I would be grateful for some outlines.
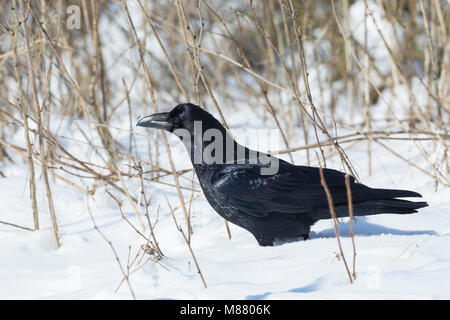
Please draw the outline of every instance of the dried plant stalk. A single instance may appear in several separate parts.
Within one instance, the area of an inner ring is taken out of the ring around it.
[[[326,181],[325,181],[322,167],[320,167],[320,175],[321,183],[325,191],[328,203],[331,216],[333,221],[336,238],[341,256],[347,273],[351,284],[353,283],[353,280],[349,270],[341,244],[337,218],[335,213],[334,206],[331,194],[327,185]]]
[[[53,202],[53,198],[48,177],[47,166],[47,161],[45,143],[43,136],[41,114],[41,109],[39,101],[37,86],[33,70],[34,70],[31,58],[28,30],[26,26],[23,0],[19,0],[21,17],[25,37],[26,53],[28,65],[29,76],[32,85],[35,107],[35,114],[37,119],[40,154],[41,168],[46,192],[53,231],[55,238],[56,244],[58,248],[61,246],[59,235],[58,225]]]

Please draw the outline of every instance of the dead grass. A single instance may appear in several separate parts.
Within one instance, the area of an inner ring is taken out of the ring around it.
[[[450,186],[448,157],[450,110],[450,78],[449,5],[447,1],[363,1],[362,28],[352,25],[351,8],[355,1],[249,1],[226,4],[220,1],[137,1],[132,7],[127,1],[55,1],[0,0],[0,160],[4,166],[22,163],[29,167],[29,195],[31,200],[33,227],[22,226],[6,221],[0,223],[28,230],[40,229],[39,216],[43,210],[36,203],[36,187],[41,182],[45,191],[56,242],[60,246],[57,213],[52,202],[52,183],[62,182],[89,196],[101,190],[115,190],[134,210],[138,224],[124,219],[143,239],[148,252],[163,256],[154,233],[156,208],[145,188],[146,183],[159,183],[175,188],[180,203],[168,205],[174,218],[177,210],[181,209],[186,227],[174,220],[192,252],[191,203],[201,195],[198,182],[185,174],[192,170],[177,170],[165,134],[161,131],[163,150],[156,134],[145,136],[133,130],[136,117],[156,111],[183,102],[191,101],[215,113],[228,130],[230,124],[225,115],[238,110],[243,103],[251,107],[266,123],[279,129],[285,148],[271,153],[288,154],[292,162],[294,152],[303,152],[307,163],[327,167],[327,159],[337,156],[345,172],[359,177],[346,153],[355,144],[367,144],[368,174],[372,174],[372,149],[375,144],[403,161],[405,170],[419,170],[439,187]],[[411,141],[420,154],[419,161],[410,161],[390,147],[390,142],[398,139]],[[80,7],[80,30],[67,28],[67,7],[74,4]],[[129,41],[111,50],[105,24]],[[68,119],[72,133],[86,137],[84,141],[66,136],[60,130],[63,121]],[[140,159],[135,139],[147,139],[147,160]],[[70,152],[66,145],[67,141],[85,150],[91,150],[92,157]],[[129,135],[128,146],[121,145],[115,137],[124,131]],[[129,260],[127,272],[121,266],[126,282],[136,259]],[[139,198],[128,187],[133,180],[139,187]],[[161,160],[161,153],[168,155],[170,167],[165,169]],[[115,69],[127,70],[128,78],[117,78]],[[126,115],[129,129],[116,127]],[[310,151],[319,152],[318,163],[313,163]],[[123,201],[108,192],[122,211]],[[388,65],[379,59],[379,50],[384,50]],[[379,48],[373,48],[371,37],[379,37]],[[339,135],[339,128],[351,129],[354,133]],[[18,131],[24,137],[23,144],[14,138]],[[173,183],[160,180],[167,175],[173,176]],[[301,127],[302,135],[295,135],[295,127]],[[314,132],[315,142],[311,144],[309,132]],[[399,92],[407,92],[407,99],[399,96]],[[355,262],[353,269],[351,278],[356,279]]]

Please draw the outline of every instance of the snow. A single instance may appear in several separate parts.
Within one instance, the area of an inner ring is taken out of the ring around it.
[[[158,263],[145,256],[140,264],[135,263],[132,269],[139,267],[130,277],[130,283],[137,299],[450,299],[450,189],[436,185],[431,178],[376,144],[372,144],[372,176],[368,176],[367,142],[360,142],[354,146],[343,145],[362,182],[372,187],[407,189],[419,192],[430,205],[411,215],[381,215],[358,218],[355,223],[356,263],[356,281],[350,285],[338,248],[331,219],[314,224],[310,240],[287,243],[272,247],[260,247],[249,232],[230,224],[232,239],[228,239],[223,219],[215,213],[202,195],[192,202],[192,247],[208,287],[204,288],[186,244],[175,225],[166,201],[166,196],[172,207],[179,205],[176,189],[162,184],[146,182],[146,193],[152,196],[149,214],[154,222],[158,218],[155,234],[165,256]],[[126,197],[103,185],[98,185],[96,193],[89,197],[58,180],[51,180],[55,209],[61,233],[62,247],[56,249],[40,172],[37,164],[38,196],[41,230],[32,232],[0,224],[0,299],[132,299],[127,283],[119,285],[123,277],[112,249],[95,229],[90,212],[101,231],[113,245],[122,266],[126,269],[129,254],[132,260],[145,242],[123,219],[116,203],[105,193],[105,187],[123,202],[124,215],[135,225],[139,225],[133,210]],[[7,178],[0,177],[0,220],[31,227],[33,223],[26,164],[18,158],[15,164],[0,164],[0,169]],[[265,121],[244,103],[238,109],[224,108],[224,114],[238,141],[251,143],[257,140],[260,150],[267,147],[277,150],[286,148],[269,119]],[[83,120],[73,120],[52,115],[61,143],[72,153],[101,165],[105,156],[93,124]],[[121,88],[121,79],[126,78],[128,86],[132,82],[129,65],[136,65],[137,54],[115,28],[108,31],[102,21],[101,26],[111,53],[105,56],[107,65],[114,65],[116,87]],[[430,169],[412,141],[383,141],[405,158],[425,169]],[[177,138],[169,134],[168,139],[177,170],[192,168],[187,152]],[[398,92],[384,92],[399,118],[408,102],[407,88],[397,88]],[[351,270],[353,255],[348,219],[343,219],[339,225],[346,260]],[[128,145],[128,116],[114,120],[111,130],[115,138],[124,145]],[[364,31],[360,21],[364,10],[363,1],[357,1],[351,9],[353,30],[359,38]],[[145,160],[147,151],[145,136],[149,131],[139,128],[134,130],[138,148],[132,152]],[[386,52],[374,47],[382,44],[370,21],[371,50],[389,67]],[[430,142],[418,141],[433,159],[444,154]],[[127,179],[126,184],[133,196],[138,197],[139,185],[137,179]],[[58,172],[86,189],[92,188],[92,182]],[[139,105],[142,85],[138,83],[131,93],[133,106]],[[383,118],[387,111],[383,102],[374,108],[374,118]],[[300,128],[295,126],[293,146],[301,145],[303,136]],[[295,164],[306,164],[305,151],[293,153]],[[11,141],[24,147],[23,132],[18,129]],[[342,166],[337,156],[328,160],[328,166],[342,171]],[[313,97],[320,78],[311,68]],[[162,143],[160,149],[163,168],[170,168]],[[140,105],[133,110],[134,122],[144,114]],[[182,211],[176,210],[177,222],[186,230]],[[97,148],[98,155],[86,144],[83,131]],[[424,89],[418,83],[413,90],[421,100]],[[148,41],[147,46],[157,49],[156,56],[162,55],[154,42]],[[127,162],[120,163],[121,171],[128,171]],[[125,17],[122,13],[118,18],[129,28]],[[338,127],[340,135],[353,132]],[[161,180],[173,184],[173,178],[169,176]],[[188,200],[192,192],[184,190],[184,198]],[[182,185],[191,188],[190,182],[181,179]],[[308,140],[315,142],[312,128]],[[117,90],[116,102],[121,98],[121,91]],[[379,11],[375,11],[377,22],[381,19]],[[207,107],[216,116],[212,103]],[[165,94],[157,91],[157,101]],[[123,60],[116,61],[117,56],[123,53]],[[135,6],[130,5],[131,12],[138,11]],[[290,98],[282,94],[287,104]],[[138,22],[139,12],[133,15]],[[162,103],[164,111],[170,107]],[[234,97],[242,92],[234,91]],[[145,210],[139,207],[142,216]],[[281,157],[289,161],[286,154]],[[373,9],[373,1],[368,4]]]
[[[194,233],[191,244],[209,288],[203,287],[187,247],[168,212],[165,195],[175,207],[178,201],[175,189],[167,186],[147,183],[147,192],[153,195],[150,215],[155,219],[156,209],[160,205],[159,221],[155,231],[165,257],[158,263],[150,261],[130,276],[132,287],[138,299],[307,299],[322,298],[355,299],[368,298],[383,299],[414,298],[444,299],[450,296],[450,189],[440,187],[435,191],[434,184],[427,176],[381,149],[374,146],[373,170],[376,174],[371,177],[367,176],[365,144],[347,151],[364,183],[374,187],[405,188],[420,192],[430,206],[413,215],[381,215],[356,219],[355,230],[357,279],[353,285],[349,283],[342,261],[336,257],[338,249],[331,220],[323,220],[314,225],[311,240],[288,243],[273,247],[259,247],[251,234],[231,224],[232,239],[228,240],[223,221],[202,197],[194,201],[192,222]],[[98,226],[115,247],[122,265],[126,266],[129,245],[132,258],[144,242],[124,221],[115,205],[101,189],[90,199],[68,186],[56,181],[52,186],[58,220],[62,233],[62,247],[56,250],[46,211],[46,204],[41,187],[38,195],[42,230],[33,232],[0,225],[0,239],[2,246],[0,253],[0,298],[113,299],[131,299],[129,288],[124,284],[114,292],[123,277],[112,250],[95,230],[88,212],[88,206]],[[0,180],[1,220],[28,226],[33,222],[28,195],[27,171],[25,167],[14,166],[2,169],[7,177]],[[348,220],[339,224],[347,263],[352,267],[352,251]],[[177,157],[184,147],[171,136],[171,144],[178,169],[191,167],[186,157]],[[411,143],[393,143],[396,151],[413,161],[418,155]],[[137,226],[137,222],[131,207],[125,205],[124,214]],[[296,163],[304,162],[301,153],[296,153]],[[182,213],[177,211],[177,221],[183,225]],[[146,150],[140,142],[138,150]],[[166,181],[173,182],[170,176]],[[131,182],[128,187],[133,190]]]

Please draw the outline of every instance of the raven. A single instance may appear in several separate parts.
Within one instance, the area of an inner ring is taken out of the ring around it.
[[[196,173],[207,200],[217,213],[225,219],[251,232],[261,246],[272,246],[276,239],[308,238],[311,226],[319,220],[331,218],[325,190],[321,183],[319,168],[293,165],[278,158],[251,150],[235,142],[218,120],[198,106],[187,103],[178,105],[170,112],[153,114],[138,121],[137,126],[164,129],[177,135],[187,147]],[[374,215],[384,213],[407,214],[414,213],[420,208],[428,206],[427,202],[415,202],[397,199],[404,197],[422,197],[419,193],[405,190],[375,189],[356,182],[350,175],[349,179],[353,206],[354,216]],[[323,175],[332,197],[336,217],[348,217],[348,199],[344,173],[330,169],[323,169]],[[262,171],[274,163],[278,164],[275,172],[267,174]]]

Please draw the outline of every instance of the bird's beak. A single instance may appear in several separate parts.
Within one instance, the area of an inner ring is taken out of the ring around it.
[[[168,112],[164,113],[158,113],[150,115],[139,120],[136,125],[137,126],[153,128],[162,129],[170,131],[172,129],[173,125]]]

